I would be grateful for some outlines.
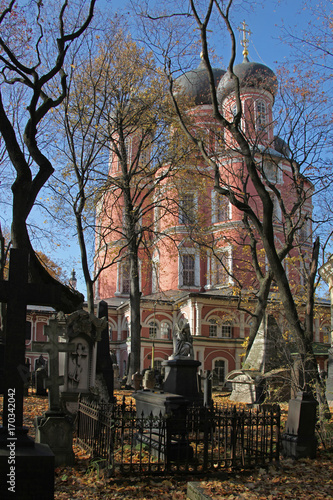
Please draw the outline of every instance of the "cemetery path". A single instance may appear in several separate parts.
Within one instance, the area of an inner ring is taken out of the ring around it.
[[[316,460],[303,459],[296,462],[289,459],[281,459],[280,463],[267,469],[259,469],[245,473],[239,472],[213,480],[204,477],[200,482],[200,486],[208,497],[214,500],[269,500],[292,499],[298,500],[313,499],[320,500],[333,498],[333,448],[324,450],[321,445]],[[104,477],[103,471],[99,467],[98,461],[92,461],[89,456],[78,447],[74,445],[75,457],[75,465],[71,467],[60,467],[56,469],[55,488],[55,500],[74,500],[78,499],[93,500],[111,500],[115,499],[128,500],[137,499],[186,500],[187,481],[199,481],[196,477],[186,478],[156,478],[125,477],[117,480]],[[29,427],[29,434],[34,435],[33,421],[34,416],[41,415],[47,408],[47,397],[38,397],[31,395],[24,400],[24,424]]]

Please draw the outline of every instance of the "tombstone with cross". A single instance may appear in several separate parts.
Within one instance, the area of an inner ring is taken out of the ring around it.
[[[29,252],[25,249],[10,249],[9,276],[8,281],[0,280],[0,303],[6,303],[6,330],[4,364],[3,375],[4,373],[3,425],[0,429],[0,498],[7,498],[8,490],[7,482],[9,473],[15,474],[15,493],[18,498],[28,498],[25,493],[29,492],[29,498],[45,500],[53,498],[54,490],[54,456],[50,449],[47,445],[35,443],[27,434],[27,429],[23,427],[24,385],[28,375],[25,359],[26,310],[28,304],[35,305],[45,305],[60,308],[62,301],[62,286],[58,284],[42,284],[30,283],[28,278],[29,264]],[[11,452],[15,458],[15,464],[9,470],[9,458]]]
[[[61,400],[62,406],[71,414],[76,413],[78,405],[78,394],[89,394],[95,385],[97,344],[99,344],[101,337],[101,333],[107,324],[107,317],[99,318],[84,310],[79,310],[67,316],[66,321],[66,336],[73,348],[66,351],[64,362],[64,384],[61,390]]]
[[[49,412],[60,412],[60,407],[59,386],[64,385],[64,376],[59,375],[59,352],[71,352],[75,350],[75,343],[67,343],[59,342],[59,336],[62,336],[64,328],[62,324],[59,324],[58,320],[54,318],[49,320],[49,325],[44,325],[44,335],[48,337],[48,342],[33,342],[32,347],[33,351],[44,353],[48,353],[49,360],[48,365],[48,377],[45,382],[46,382],[45,386],[48,390],[49,406]]]

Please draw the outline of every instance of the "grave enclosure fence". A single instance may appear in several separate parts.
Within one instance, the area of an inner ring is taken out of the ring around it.
[[[118,473],[163,474],[199,474],[229,469],[250,468],[279,460],[280,446],[280,408],[276,406],[265,409],[240,409],[234,406],[190,407],[184,420],[178,420],[173,416],[163,415],[146,417],[137,415],[134,404],[126,405],[124,399],[122,404],[107,405],[80,399],[77,419],[77,444],[90,453],[93,459],[100,459],[108,469],[110,477]]]

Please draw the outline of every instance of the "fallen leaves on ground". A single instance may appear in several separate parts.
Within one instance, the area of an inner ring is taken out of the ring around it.
[[[261,468],[251,471],[228,474],[224,473],[217,479],[206,477],[200,481],[197,477],[132,477],[108,478],[99,462],[90,458],[80,447],[74,445],[75,459],[74,467],[58,467],[55,472],[55,500],[111,500],[115,499],[126,500],[138,499],[145,500],[160,499],[186,500],[187,481],[199,481],[206,495],[213,500],[268,500],[291,499],[296,500],[313,499],[320,500],[333,498],[333,450],[325,450],[321,447],[315,460],[305,459],[297,461],[282,458],[280,462],[265,469]],[[29,429],[29,435],[34,436],[34,426],[33,421],[35,416],[41,416],[48,407],[47,397],[38,397],[31,393],[24,401],[24,423]],[[123,396],[131,396],[129,391],[121,391],[117,396],[118,400]]]

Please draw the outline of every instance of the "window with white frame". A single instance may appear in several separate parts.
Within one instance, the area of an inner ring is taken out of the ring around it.
[[[158,332],[158,325],[156,321],[150,321],[149,324],[149,338],[157,338]]]
[[[159,276],[159,254],[156,250],[156,252],[154,252],[152,262],[152,293],[154,293],[158,291]]]
[[[214,256],[212,260],[211,279],[211,286],[227,286],[230,282],[231,264],[230,249],[223,251],[219,252],[218,255]]]
[[[212,223],[224,222],[230,220],[230,203],[228,199],[217,192],[212,192]]]
[[[224,338],[231,338],[232,336],[232,326],[230,321],[226,321],[222,323],[221,328],[221,337]]]
[[[168,322],[164,321],[162,321],[161,324],[161,338],[164,339],[170,339],[171,333],[171,328]]]
[[[195,285],[195,256],[191,254],[183,254],[182,257],[182,284],[185,286],[190,286]]]
[[[311,221],[310,219],[306,217],[300,229],[299,234],[300,238],[300,242],[303,243],[307,241],[311,234]]]
[[[322,330],[323,338],[323,343],[331,343],[331,330],[330,326],[326,325],[324,326],[323,326],[321,330]]]
[[[260,100],[256,102],[256,120],[257,130],[261,130],[260,131],[264,130],[267,124],[267,106],[265,102],[266,101]]]
[[[223,319],[216,317],[214,317],[209,320],[209,335],[210,337],[221,338],[232,338],[232,322],[229,320],[221,320]]]
[[[273,201],[273,222],[277,223],[281,223],[282,221],[282,212],[280,204],[278,198],[274,196]]]
[[[131,162],[132,154],[132,138],[130,137],[126,137],[125,140],[125,146],[127,159],[127,163],[129,163]]]
[[[277,174],[278,176],[277,169],[278,171],[277,166],[275,162],[267,160],[263,161],[263,171],[268,181],[272,183],[276,183],[277,181]]]
[[[216,319],[213,319],[209,320],[209,336],[212,337],[217,337],[218,325],[218,323]]]
[[[200,262],[199,251],[194,248],[186,247],[180,245],[179,250],[179,269],[178,282],[180,287],[199,286]]]
[[[180,200],[179,215],[179,222],[182,224],[193,224],[193,223],[195,219],[195,194],[193,193],[186,193],[188,194],[184,194]]]
[[[129,260],[125,259],[121,262],[121,287],[120,289],[122,294],[129,294],[130,292],[130,264]]]
[[[226,362],[223,360],[219,359],[214,361],[213,378],[213,384],[216,385],[223,385],[225,381],[226,366]]]

